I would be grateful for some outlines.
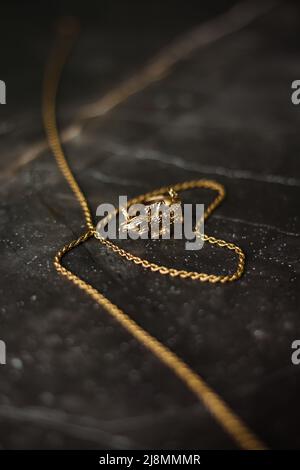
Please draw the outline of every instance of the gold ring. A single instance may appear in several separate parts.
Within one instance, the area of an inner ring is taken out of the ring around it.
[[[149,224],[155,223],[156,228],[153,232],[153,226],[151,226],[151,235],[154,239],[166,232],[166,228],[162,228],[163,209],[175,205],[182,205],[178,193],[173,188],[169,188],[166,193],[152,195],[144,199],[145,213],[141,215],[136,215],[130,216],[125,208],[122,209],[122,213],[125,220],[120,226],[121,231],[133,231],[137,232],[141,235],[149,231]],[[176,221],[182,223],[182,215],[181,211],[172,211],[170,214],[170,225],[173,225]]]

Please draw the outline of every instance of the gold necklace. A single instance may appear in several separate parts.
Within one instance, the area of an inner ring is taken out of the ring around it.
[[[87,200],[79,186],[67,161],[62,147],[56,121],[56,97],[62,69],[73,43],[75,31],[71,29],[66,31],[61,30],[54,48],[46,67],[43,92],[43,119],[48,142],[59,168],[74,194],[83,212],[87,229],[85,233],[75,240],[65,245],[56,255],[54,259],[54,265],[57,271],[95,300],[102,307],[141,344],[152,353],[179,378],[199,399],[236,443],[240,447],[244,449],[266,449],[264,444],[209,385],[180,358],[173,352],[146,331],[134,321],[123,311],[100,292],[62,265],[62,259],[65,254],[87,240],[94,237],[109,249],[123,257],[127,260],[159,274],[172,277],[187,278],[201,282],[222,283],[231,282],[240,278],[244,270],[245,256],[242,250],[236,245],[204,234],[204,241],[235,252],[238,257],[237,269],[233,274],[219,275],[175,269],[153,263],[124,250],[110,241],[101,237],[95,228]],[[204,179],[176,184],[172,188],[177,192],[197,188],[204,188],[211,189],[217,192],[217,196],[205,211],[204,219],[208,218],[225,197],[225,191],[222,185],[214,181]],[[146,198],[165,193],[171,189],[167,186],[137,197],[131,200],[128,204],[140,202]]]

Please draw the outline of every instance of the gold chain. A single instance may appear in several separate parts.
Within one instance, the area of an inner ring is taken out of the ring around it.
[[[92,237],[96,238],[109,249],[130,261],[152,271],[164,275],[214,283],[219,282],[223,283],[234,281],[243,274],[245,255],[237,245],[204,234],[204,240],[211,244],[226,248],[235,252],[238,257],[237,269],[233,274],[224,276],[176,269],[158,265],[134,255],[122,249],[108,240],[101,238],[94,226],[88,203],[76,180],[66,159],[61,143],[57,126],[56,115],[56,95],[62,69],[74,40],[75,31],[72,24],[69,28],[64,27],[59,34],[46,68],[43,93],[43,119],[49,145],[56,160],[58,166],[73,192],[82,209],[88,231],[77,239],[65,245],[55,256],[54,264],[57,271],[88,294],[101,306],[121,325],[146,348],[150,351],[165,365],[170,368],[207,408],[224,429],[242,449],[262,449],[266,448],[263,443],[222,399],[218,394],[207,385],[205,381],[174,353],[132,320],[128,315],[92,286],[67,269],[62,264],[62,258],[66,253]],[[204,219],[208,217],[224,198],[225,194],[223,186],[207,179],[176,184],[173,188],[178,191],[196,188],[207,188],[217,191],[218,195],[205,211]],[[149,196],[164,192],[170,187],[159,189],[133,199],[131,202],[137,202]]]
[[[113,243],[109,240],[104,238],[97,232],[93,234],[101,243],[116,253],[128,260],[147,269],[149,269],[153,272],[157,272],[163,275],[168,275],[172,277],[179,277],[183,279],[189,278],[193,280],[197,280],[201,282],[206,282],[215,283],[219,282],[223,283],[227,282],[231,282],[240,278],[244,271],[245,260],[245,256],[242,250],[236,245],[221,239],[216,239],[215,237],[206,235],[199,235],[203,240],[215,245],[226,248],[235,252],[238,256],[238,262],[236,270],[233,274],[227,275],[217,275],[204,273],[193,271],[180,270],[164,266],[149,262],[147,259],[143,259],[128,252]],[[128,206],[142,202],[146,199],[155,195],[167,193],[171,188],[177,192],[198,188],[204,188],[214,190],[219,193],[210,205],[209,205],[204,214],[205,221],[225,197],[225,191],[222,185],[214,181],[201,179],[202,180],[191,181],[180,183],[170,186],[160,188],[132,199],[128,202]]]

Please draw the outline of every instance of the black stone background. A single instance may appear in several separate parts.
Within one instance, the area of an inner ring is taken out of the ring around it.
[[[109,114],[87,121],[83,132],[65,145],[66,153],[94,212],[100,202],[116,202],[119,194],[133,196],[158,186],[198,178],[213,178],[226,185],[227,199],[206,224],[206,232],[239,244],[247,254],[246,273],[239,282],[226,285],[212,285],[175,280],[150,273],[128,263],[92,240],[67,256],[65,264],[105,294],[197,371],[271,448],[300,448],[299,368],[291,363],[291,342],[299,337],[299,299],[297,286],[299,234],[299,141],[300,108],[291,103],[291,81],[300,79],[299,12],[298,2],[285,2],[243,29],[199,50],[175,67],[170,75],[125,101]],[[27,164],[21,160],[44,137],[40,111],[40,97],[43,68],[51,41],[53,19],[70,10],[68,2],[27,2],[1,4],[0,33],[0,78],[7,82],[7,104],[0,107],[1,203],[1,292],[0,337],[7,343],[7,364],[0,367],[0,448],[235,448],[234,444],[207,411],[176,377],[131,337],[85,294],[56,274],[52,264],[54,253],[64,244],[84,232],[82,214],[47,149]],[[231,2],[215,2],[211,7],[200,2],[111,2],[97,2],[97,8],[77,2],[75,13],[82,19],[82,32],[64,73],[59,100],[59,118],[62,127],[71,123],[75,112],[136,72],[145,62],[174,38],[228,8]],[[143,242],[132,247],[138,254],[169,265],[224,274],[235,267],[235,258],[226,251],[206,246],[199,253],[185,252],[179,242]],[[190,194],[189,199],[207,203],[213,194],[199,191]]]

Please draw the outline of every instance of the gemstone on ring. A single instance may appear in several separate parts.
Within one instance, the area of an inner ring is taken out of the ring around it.
[[[181,206],[181,202],[178,193],[173,188],[169,188],[167,193],[155,194],[144,199],[144,213],[137,215],[129,215],[128,208],[121,209],[124,220],[124,222],[120,224],[120,231],[132,231],[141,235],[151,232],[151,238],[159,238],[159,236],[165,236],[169,234],[174,223],[182,223],[183,221]]]

